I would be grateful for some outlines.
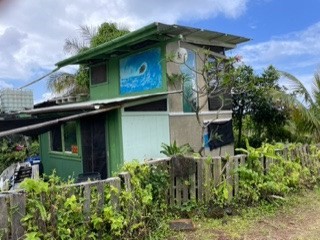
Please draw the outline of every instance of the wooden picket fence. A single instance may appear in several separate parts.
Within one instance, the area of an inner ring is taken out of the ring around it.
[[[170,176],[170,185],[166,196],[168,204],[180,206],[185,203],[191,200],[202,202],[207,202],[211,196],[210,189],[214,186],[218,186],[225,180],[230,187],[229,196],[230,200],[237,195],[239,187],[239,177],[235,169],[246,163],[247,155],[237,155],[226,158],[219,157],[192,159],[194,158],[171,158],[158,160],[148,161],[147,164],[156,165],[162,165],[168,169]],[[0,192],[0,235],[1,239],[10,239],[14,240],[23,238],[24,230],[20,221],[26,213],[26,202],[27,196],[25,192],[21,191]],[[96,189],[97,193],[101,196],[99,204],[102,209],[104,202],[104,188],[108,185],[118,189],[120,191],[134,191],[131,185],[131,175],[127,172],[123,172],[114,177],[103,180],[73,184],[67,187],[78,187],[83,189],[82,193],[84,198],[83,213],[87,216],[90,212],[91,193],[92,189]],[[277,152],[285,158],[300,158],[302,165],[307,166],[311,164],[310,157],[310,150],[308,145],[305,145],[292,150],[284,149]],[[120,211],[117,191],[111,191],[111,202],[115,210]],[[261,157],[261,163],[267,173],[269,167],[273,160],[265,157]]]

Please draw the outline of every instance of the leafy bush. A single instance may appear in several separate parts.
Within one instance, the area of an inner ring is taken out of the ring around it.
[[[187,155],[191,153],[193,153],[193,149],[191,148],[189,144],[186,144],[179,146],[176,144],[176,141],[174,141],[173,144],[169,144],[169,145],[164,143],[163,142],[161,146],[163,150],[162,150],[159,152],[169,157],[174,156],[182,156]]]
[[[165,234],[166,224],[163,224],[167,215],[167,208],[165,194],[168,184],[168,175],[167,171],[164,167],[158,166],[141,165],[137,161],[124,166],[122,170],[127,171],[131,174],[131,184],[134,191],[120,191],[116,188],[106,185],[104,189],[104,204],[101,211],[100,201],[102,196],[98,194],[97,189],[92,189],[90,203],[90,213],[84,213],[84,200],[81,187],[66,187],[72,180],[66,183],[61,181],[55,174],[47,177],[47,181],[27,179],[20,185],[28,193],[26,216],[22,219],[23,223],[26,228],[26,239],[134,239],[144,239],[148,238],[152,235],[160,236]],[[119,197],[119,211],[115,209],[111,201],[112,192]]]

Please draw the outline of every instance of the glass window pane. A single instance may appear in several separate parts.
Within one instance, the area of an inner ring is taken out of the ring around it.
[[[92,85],[106,82],[107,78],[106,79],[107,70],[105,62],[104,64],[102,64],[96,65],[91,67],[91,83]]]
[[[54,151],[62,151],[61,133],[61,127],[59,126],[55,127],[51,132],[51,150]]]
[[[188,49],[187,52],[188,52],[188,56],[187,60],[185,64],[181,64],[180,67],[181,75],[182,73],[185,77],[183,84],[183,108],[184,112],[195,112],[198,103],[197,88],[196,64],[196,55],[194,51]]]
[[[76,122],[69,122],[65,124],[64,125],[64,150],[67,152],[78,153],[77,139],[76,130]]]

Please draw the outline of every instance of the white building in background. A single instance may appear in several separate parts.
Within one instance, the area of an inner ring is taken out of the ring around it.
[[[3,113],[9,113],[16,112],[28,109],[33,109],[34,102],[33,99],[33,92],[30,90],[7,89],[6,89],[1,89],[0,92],[0,112]]]

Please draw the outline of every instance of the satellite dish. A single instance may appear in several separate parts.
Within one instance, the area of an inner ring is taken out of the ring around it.
[[[176,51],[174,57],[174,62],[180,64],[182,64],[186,62],[188,57],[188,53],[186,49],[184,48],[179,47]]]

